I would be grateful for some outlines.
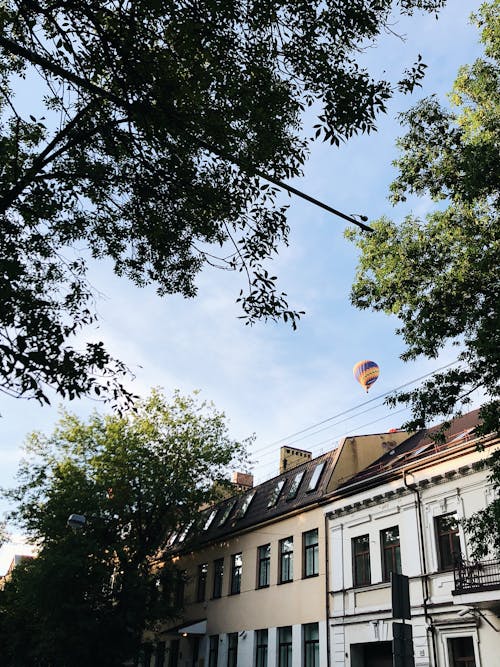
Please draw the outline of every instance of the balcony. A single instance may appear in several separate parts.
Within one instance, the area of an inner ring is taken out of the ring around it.
[[[458,558],[454,570],[454,576],[455,590],[453,591],[454,603],[459,604],[472,605],[484,608],[496,609],[500,607],[500,559],[494,560],[483,561],[471,563]]]

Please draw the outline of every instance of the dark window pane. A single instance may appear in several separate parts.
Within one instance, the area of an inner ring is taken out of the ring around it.
[[[399,527],[395,526],[382,531],[381,532],[381,545],[382,555],[383,581],[389,581],[391,572],[401,573],[401,561],[400,548]]]
[[[242,563],[242,554],[240,553],[232,556],[231,559],[231,594],[239,594],[241,589]]]
[[[255,662],[255,667],[267,667],[268,649],[268,629],[262,630],[256,630],[256,639]]]
[[[319,630],[318,623],[311,623],[303,626],[303,639],[304,661],[304,667],[319,667]]]
[[[297,496],[298,490],[305,473],[305,471],[301,471],[295,475],[293,479],[289,488],[287,496],[287,500],[292,500]]]
[[[219,635],[212,635],[209,639],[209,667],[217,667],[218,657]]]
[[[213,589],[212,598],[220,598],[222,594],[223,573],[224,569],[224,561],[222,558],[214,561],[214,572]]]
[[[197,601],[201,602],[205,601],[206,595],[206,585],[208,570],[208,563],[203,563],[198,566],[197,594]]]
[[[369,535],[364,535],[352,539],[353,576],[354,584],[356,586],[367,585],[371,583],[370,561],[369,540]]]
[[[291,626],[278,628],[278,667],[292,667],[292,630]]]
[[[269,586],[270,580],[270,545],[268,544],[262,546],[258,548],[258,563],[257,586],[259,588],[265,587]]]
[[[281,584],[293,580],[293,537],[289,537],[279,541],[280,551],[279,550],[280,558],[279,580]]]
[[[472,637],[468,636],[466,637],[461,637],[448,639],[448,645],[450,661],[450,667],[476,667],[473,641]]]
[[[318,528],[304,533],[303,534],[303,577],[316,576],[319,572],[319,555],[318,532]]]
[[[438,565],[440,570],[452,569],[461,552],[458,525],[454,514],[445,514],[435,518],[435,527],[438,557]]]
[[[238,638],[238,632],[228,634],[228,648],[227,663],[227,667],[237,667],[237,660]]]

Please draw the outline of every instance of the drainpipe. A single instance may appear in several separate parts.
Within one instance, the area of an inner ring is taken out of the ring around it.
[[[330,658],[331,658],[330,637],[329,614],[329,544],[328,537],[329,533],[328,526],[329,521],[328,518],[328,512],[325,516],[325,592],[326,625],[326,643],[327,663],[327,667],[331,667]]]
[[[434,629],[432,622],[432,618],[429,614],[428,609],[428,604],[430,599],[427,569],[427,561],[425,552],[424,539],[422,509],[422,500],[416,484],[407,482],[407,472],[403,469],[403,482],[406,488],[415,494],[418,520],[420,552],[420,556],[421,566],[423,574],[422,579],[423,607],[427,631],[430,632],[434,667],[438,666],[436,641]]]

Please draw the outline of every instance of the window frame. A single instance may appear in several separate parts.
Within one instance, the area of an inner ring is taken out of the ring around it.
[[[279,571],[278,582],[281,584],[292,582],[294,578],[293,573],[293,564],[294,546],[293,535],[279,540]],[[291,544],[291,547],[286,550],[284,548],[287,544]],[[287,577],[283,576],[285,569],[287,572]],[[284,567],[286,563],[286,568]]]
[[[217,667],[218,663],[219,641],[219,634],[209,636],[209,652],[208,667]]]
[[[453,529],[447,530],[440,530],[440,524],[442,520],[453,517],[456,522],[457,520],[455,512],[448,512],[434,517],[434,529],[436,550],[438,571],[448,571],[453,569],[455,565],[455,555],[461,556],[462,551],[458,521]],[[443,547],[446,543],[449,550],[449,558]],[[458,546],[458,552],[452,547]]]
[[[208,563],[209,562],[198,564],[197,578],[196,601],[199,602],[204,602],[206,599],[206,587],[208,576]]]
[[[288,491],[286,495],[286,501],[294,500],[297,496],[301,485],[305,475],[305,469],[296,473],[293,478],[289,486]]]
[[[243,563],[242,558],[242,552],[238,552],[238,553],[231,555],[231,568],[230,591],[230,595],[235,595],[240,594],[241,590],[242,567]]]
[[[257,589],[265,588],[269,587],[270,583],[270,571],[271,549],[271,544],[269,543],[264,545],[257,547]],[[266,583],[261,583],[261,575],[264,568],[265,574],[265,579]],[[263,556],[262,553],[265,548],[267,554]]]
[[[222,597],[223,582],[224,572],[224,558],[218,558],[213,561],[214,572],[212,590],[212,599],[218,599]]]
[[[302,532],[302,568],[303,572],[302,574],[303,578],[311,578],[319,575],[319,529],[317,528]],[[316,541],[310,544],[307,544],[307,537],[315,533]],[[309,572],[309,561],[308,557],[311,550],[312,552],[312,557],[313,571]]]
[[[448,657],[450,667],[476,667],[477,663],[476,656],[476,650],[474,638],[472,635],[462,635],[460,636],[447,637],[446,642]],[[472,652],[472,655],[460,656],[455,655],[455,646],[462,640],[470,640]]]
[[[382,575],[382,582],[390,582],[390,573],[395,572],[400,575],[402,571],[401,564],[401,542],[400,538],[399,525],[396,525],[380,530],[380,545],[381,553]],[[393,531],[397,528],[397,534],[398,538],[397,543],[387,544],[384,540],[389,531]],[[387,554],[391,554],[389,558],[391,567],[390,568],[386,558]]]
[[[277,650],[278,648],[277,663],[278,667],[292,667],[293,655],[293,641],[292,626],[283,626],[278,628],[278,635]],[[283,642],[283,636],[285,631],[287,631],[287,636],[289,632],[289,640]],[[286,649],[286,656],[285,660],[282,660],[282,649]]]
[[[370,551],[370,537],[368,533],[351,538],[352,567],[353,587],[371,586],[371,574]],[[363,551],[356,552],[356,545],[361,544],[361,540],[366,541],[367,548]],[[368,577],[361,577],[361,573],[365,575],[368,574]],[[358,567],[360,563],[362,567]]]
[[[319,650],[320,646],[319,641],[319,624],[315,621],[314,623],[304,624],[302,628],[303,656],[303,663],[304,667],[319,667]],[[317,635],[313,638],[307,638],[308,630],[315,631],[311,633]],[[312,659],[310,662],[311,651],[307,651],[312,648]]]
[[[237,667],[238,645],[238,632],[234,632],[232,633],[228,633],[227,654],[227,667]]]
[[[255,631],[255,667],[267,667],[268,661],[268,648],[269,642],[268,629],[260,629]],[[265,641],[261,640],[265,637]]]

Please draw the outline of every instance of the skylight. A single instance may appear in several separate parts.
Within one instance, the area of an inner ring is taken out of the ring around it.
[[[209,528],[213,521],[217,513],[217,509],[215,509],[211,511],[203,527],[203,530],[207,530]]]
[[[192,521],[187,524],[182,532],[179,536],[178,542],[181,543],[184,541],[188,533],[194,522],[195,521]]]
[[[313,473],[308,486],[307,492],[311,492],[316,490],[323,470],[326,463],[323,461],[316,466]]]
[[[294,477],[289,488],[287,496],[287,500],[291,500],[296,497],[301,483],[305,473],[304,469],[303,471],[297,473]]]
[[[230,514],[236,503],[236,500],[232,500],[234,501],[228,503],[225,507],[222,514],[218,524],[218,526],[222,526],[227,520]]]
[[[242,502],[235,515],[235,518],[240,519],[244,517],[256,492],[252,491],[245,496]]]
[[[269,508],[275,506],[280,496],[286,480],[281,479],[277,482],[270,495],[269,500],[267,506]]]

